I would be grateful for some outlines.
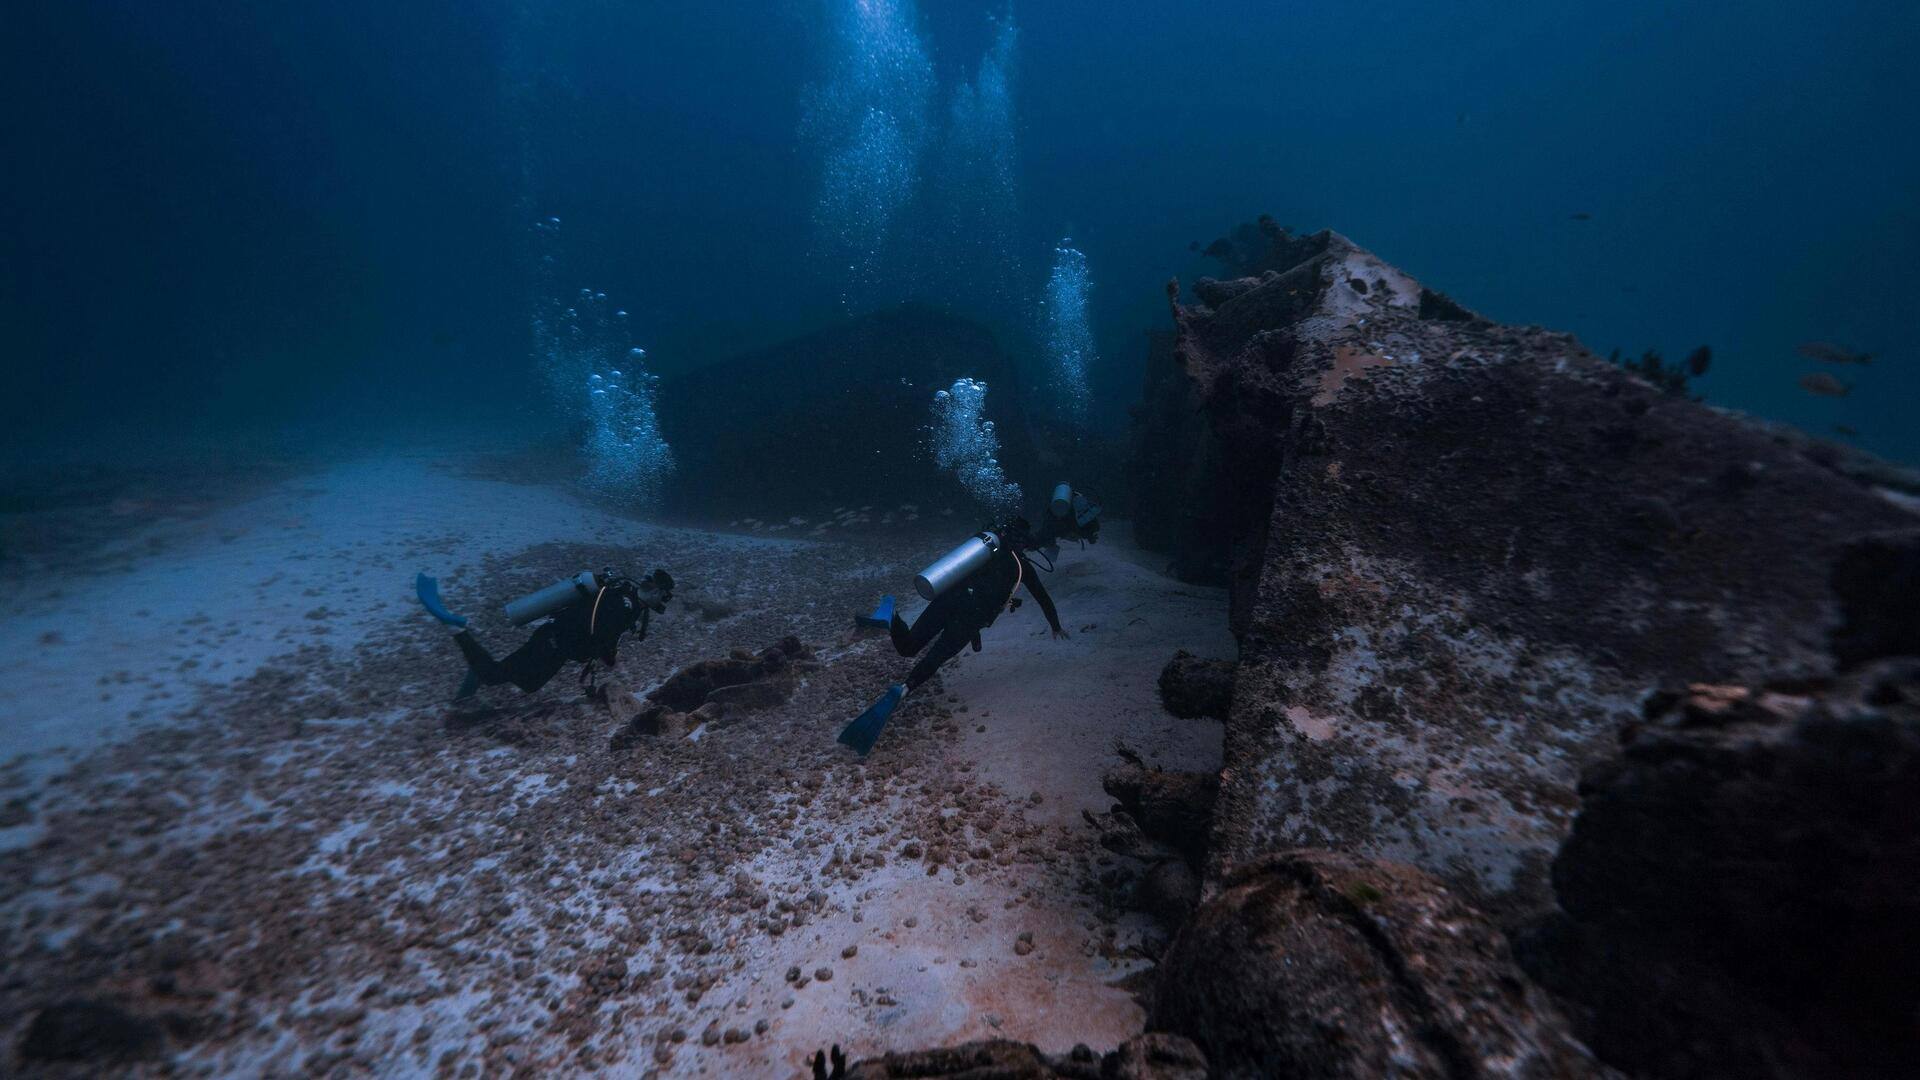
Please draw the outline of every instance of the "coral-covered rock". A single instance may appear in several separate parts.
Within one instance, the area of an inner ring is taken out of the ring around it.
[[[1590,1042],[1605,1058],[1637,1072],[1674,1077],[1920,1075],[1920,723],[1920,659],[1882,661],[1824,685],[1703,685],[1656,697],[1646,721],[1626,733],[1620,756],[1588,770],[1581,786],[1583,809],[1553,867],[1553,881],[1567,918],[1528,950],[1534,966],[1558,993],[1583,1005]]]
[[[791,635],[755,654],[741,649],[726,657],[698,661],[679,669],[635,707],[629,694],[617,686],[608,687],[604,696],[614,717],[626,721],[611,740],[616,752],[640,736],[678,736],[696,725],[721,719],[730,710],[764,709],[777,706],[791,698],[799,672],[814,665],[812,650]]]
[[[848,1080],[903,1080],[907,1078],[948,1078],[952,1080],[1205,1080],[1208,1075],[1206,1059],[1192,1043],[1179,1036],[1151,1033],[1132,1038],[1107,1055],[1098,1055],[1083,1046],[1063,1055],[1049,1055],[1031,1045],[1003,1040],[978,1041],[944,1048],[889,1054],[855,1063],[847,1072]]]
[[[1589,1077],[1603,1072],[1544,993],[1531,985],[1514,965],[1503,937],[1486,917],[1453,895],[1437,879],[1413,868],[1324,852],[1300,851],[1277,856],[1236,870],[1189,920],[1162,963],[1148,1026],[1188,1037],[1206,1054],[1216,1077]]]
[[[1183,925],[1201,899],[1201,886],[1197,872],[1184,860],[1177,858],[1163,858],[1149,865],[1134,886],[1131,906],[1157,919],[1166,927],[1175,928]]]
[[[133,1014],[116,1005],[90,1000],[71,1000],[50,1005],[39,1011],[28,1025],[17,1049],[22,1063],[120,1061],[148,1056],[161,1048],[163,1037],[159,1023]]]
[[[1102,780],[1105,791],[1119,801],[1104,815],[1084,814],[1099,834],[1102,846],[1119,855],[1146,864],[1132,888],[1130,906],[1153,916],[1170,928],[1179,926],[1201,898],[1200,871],[1204,864],[1212,805],[1218,793],[1219,777],[1214,774],[1149,768],[1137,755],[1122,746],[1126,764],[1109,771]]]
[[[1113,810],[1130,818],[1147,838],[1170,849],[1198,869],[1203,863],[1214,802],[1219,789],[1219,778],[1216,774],[1165,770],[1147,767],[1137,757],[1125,764],[1107,772],[1103,778],[1103,789],[1119,803]]]
[[[1915,517],[1860,476],[1738,417],[1663,393],[1558,333],[1488,322],[1331,232],[1273,245],[1290,267],[1201,289],[1199,305],[1174,305],[1177,338],[1165,392],[1206,419],[1202,437],[1166,443],[1194,455],[1159,471],[1193,490],[1218,490],[1221,504],[1167,550],[1202,549],[1228,535],[1231,618],[1240,646],[1210,858],[1215,877],[1274,850],[1311,845],[1406,861],[1438,874],[1510,925],[1552,905],[1546,867],[1571,823],[1580,768],[1606,755],[1648,691],[1663,682],[1825,676],[1835,669],[1830,638],[1848,620],[1835,587],[1835,564],[1855,538],[1911,526]],[[1137,494],[1141,506],[1174,495]]]
[[[1168,554],[1168,572],[1187,582],[1218,585],[1226,583],[1236,532],[1235,517],[1244,501],[1232,487],[1218,483],[1224,469],[1221,450],[1199,401],[1197,389],[1181,369],[1174,353],[1175,335],[1167,331],[1148,334],[1148,350],[1142,402],[1134,407],[1128,463],[1134,541],[1143,549]]]
[[[1231,706],[1235,661],[1199,657],[1180,649],[1162,671],[1158,683],[1162,702],[1169,711],[1178,717],[1226,719]]]

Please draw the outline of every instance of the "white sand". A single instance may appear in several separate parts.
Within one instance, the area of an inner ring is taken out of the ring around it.
[[[95,748],[132,724],[159,722],[191,703],[200,688],[249,676],[268,660],[313,642],[346,648],[378,622],[417,608],[412,583],[417,570],[444,577],[488,556],[557,540],[642,545],[655,528],[608,513],[560,488],[463,478],[418,457],[359,460],[300,477],[246,501],[187,522],[126,515],[126,534],[113,551],[132,553],[131,565],[100,573],[0,582],[0,763],[19,755],[70,754]],[[726,536],[727,544],[795,546],[797,541]],[[460,597],[448,594],[446,601],[459,612]]]

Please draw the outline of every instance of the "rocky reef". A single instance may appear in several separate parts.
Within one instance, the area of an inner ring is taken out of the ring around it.
[[[1176,334],[1152,342],[1146,400],[1135,412],[1136,506],[1155,520],[1137,534],[1183,577],[1229,586],[1237,663],[1176,657],[1161,681],[1171,711],[1226,718],[1225,750],[1196,906],[1162,961],[1149,1026],[1193,1039],[1220,1075],[1488,1075],[1805,1076],[1913,1070],[1920,856],[1913,845],[1915,660],[1920,555],[1913,474],[1829,444],[1670,394],[1551,330],[1500,325],[1425,287],[1335,232],[1298,237],[1263,221],[1208,249],[1242,277],[1168,286]]]
[[[1233,625],[1241,645],[1212,852],[1216,876],[1279,849],[1317,846],[1406,862],[1434,873],[1508,923],[1552,905],[1546,867],[1573,820],[1580,768],[1604,757],[1648,690],[1663,681],[1822,677],[1835,671],[1832,637],[1847,622],[1833,569],[1853,538],[1913,522],[1903,508],[1744,420],[1661,392],[1555,332],[1496,324],[1431,291],[1338,234],[1327,232],[1283,245],[1302,260],[1283,272],[1195,285],[1196,304],[1175,302],[1177,389],[1206,415],[1206,431],[1185,446],[1226,507],[1199,534],[1173,538],[1174,550],[1217,544],[1226,522]]]

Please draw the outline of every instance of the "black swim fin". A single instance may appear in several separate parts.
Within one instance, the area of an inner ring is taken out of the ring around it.
[[[853,748],[863,758],[870,752],[890,717],[906,693],[906,685],[894,684],[869,708],[845,727],[838,737],[838,741]]]
[[[457,701],[463,700],[473,697],[477,692],[480,686],[480,674],[470,668],[453,698]]]

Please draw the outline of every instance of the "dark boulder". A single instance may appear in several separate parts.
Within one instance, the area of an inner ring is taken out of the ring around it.
[[[1588,769],[1581,786],[1583,807],[1553,867],[1553,883],[1565,912],[1528,943],[1529,962],[1554,991],[1579,1004],[1590,1043],[1608,1060],[1639,1073],[1675,1077],[1920,1075],[1920,759],[1920,659],[1882,661],[1831,681],[1774,685],[1703,685],[1655,696],[1645,722],[1628,730],[1619,757]]]
[[[1098,832],[1101,845],[1116,854],[1146,864],[1133,885],[1128,907],[1151,914],[1169,928],[1177,928],[1188,916],[1201,896],[1200,872],[1204,865],[1211,813],[1220,782],[1216,774],[1165,770],[1148,767],[1138,755],[1122,746],[1126,764],[1109,771],[1103,778],[1104,790],[1118,801],[1105,815],[1084,815]]]
[[[1184,718],[1208,718],[1225,720],[1231,707],[1235,661],[1202,658],[1180,649],[1162,671],[1158,685],[1163,704],[1173,715]]]
[[[1001,439],[1000,459],[1010,476],[1023,481],[1036,470],[1036,456],[1015,367],[986,328],[961,317],[926,307],[907,305],[854,318],[756,352],[662,379],[656,397],[662,431],[674,449],[678,466],[665,495],[666,510],[704,515],[751,514],[771,520],[882,501],[968,509],[974,504],[952,476],[938,469],[922,444],[934,393],[964,376],[988,383],[987,411]]]
[[[30,1022],[17,1050],[22,1062],[96,1062],[119,1061],[150,1056],[160,1048],[164,1039],[159,1023],[130,1013],[116,1005],[90,1000],[69,1000],[45,1007]]]
[[[906,1078],[961,1080],[1204,1080],[1209,1075],[1206,1060],[1192,1043],[1178,1036],[1150,1033],[1131,1038],[1114,1051],[1100,1056],[1083,1045],[1066,1054],[1050,1055],[1031,1045],[1003,1040],[977,1041],[944,1048],[894,1053],[855,1063],[847,1073],[848,1080],[902,1080]]]
[[[1128,752],[1128,763],[1108,771],[1103,778],[1103,790],[1118,801],[1113,812],[1128,816],[1147,838],[1187,860],[1196,870],[1203,865],[1213,806],[1221,783],[1217,774],[1153,769]]]
[[[1437,879],[1413,868],[1324,852],[1297,851],[1237,869],[1188,921],[1161,964],[1148,1027],[1187,1036],[1205,1053],[1216,1077],[1344,1078],[1349,1077],[1590,1077],[1604,1071],[1572,1036],[1553,1003],[1515,968],[1503,937],[1486,917],[1451,894]]]
[[[1128,459],[1134,541],[1143,549],[1168,555],[1168,572],[1190,583],[1220,585],[1226,582],[1243,501],[1232,488],[1218,482],[1224,470],[1218,438],[1214,436],[1193,385],[1181,369],[1175,355],[1175,334],[1157,331],[1147,335],[1146,371],[1141,403],[1133,408]]]

